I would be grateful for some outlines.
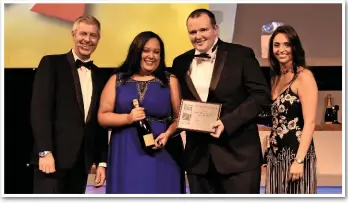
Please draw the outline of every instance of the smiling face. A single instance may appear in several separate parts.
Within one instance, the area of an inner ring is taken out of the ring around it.
[[[283,65],[287,65],[291,63],[292,61],[292,46],[289,40],[285,34],[281,33],[280,33],[276,35],[273,40],[273,53],[276,58],[279,62],[279,64]]]
[[[161,56],[161,51],[160,42],[155,38],[151,38],[145,45],[142,51],[141,58],[141,71],[147,73],[151,73],[155,71],[158,67],[160,62]]]
[[[213,46],[218,34],[218,26],[216,25],[213,26],[209,17],[207,14],[202,14],[198,17],[192,18],[187,19],[187,29],[189,34],[190,40],[195,49],[202,53],[206,53]]]
[[[77,56],[83,60],[89,59],[91,55],[95,50],[96,49],[99,42],[100,36],[99,30],[97,26],[97,25],[92,24],[88,24],[84,22],[80,22],[72,32],[72,35],[74,43],[74,51]]]

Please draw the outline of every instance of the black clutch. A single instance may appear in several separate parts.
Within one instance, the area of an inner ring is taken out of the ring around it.
[[[271,105],[268,106],[263,108],[258,115],[256,119],[256,123],[259,125],[263,125],[268,127],[272,127],[273,122],[272,121]]]

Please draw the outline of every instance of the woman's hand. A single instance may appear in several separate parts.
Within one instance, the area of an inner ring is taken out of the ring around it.
[[[155,147],[152,148],[154,149],[158,149],[163,148],[166,144],[169,138],[169,134],[165,133],[163,133],[159,135],[155,140]]]
[[[299,162],[294,161],[291,166],[290,170],[290,174],[289,181],[296,181],[301,179],[302,178],[303,178],[304,165],[302,164],[297,163]]]
[[[137,108],[133,108],[131,112],[129,113],[127,117],[129,125],[130,124],[134,123],[133,122],[145,119],[145,113],[144,108],[140,107],[135,107]]]

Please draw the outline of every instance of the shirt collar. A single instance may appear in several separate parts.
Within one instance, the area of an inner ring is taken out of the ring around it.
[[[83,62],[88,62],[92,60],[90,58],[86,60],[83,60],[78,57],[74,51],[74,49],[72,49],[72,52],[74,57],[74,61],[76,61],[78,59],[82,61]]]

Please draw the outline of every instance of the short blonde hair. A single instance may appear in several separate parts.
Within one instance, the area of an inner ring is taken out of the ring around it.
[[[83,15],[85,16],[81,16],[76,19],[73,25],[72,32],[75,32],[78,28],[79,24],[83,22],[84,23],[92,25],[96,25],[98,29],[98,32],[100,35],[101,25],[98,19],[91,15]]]

